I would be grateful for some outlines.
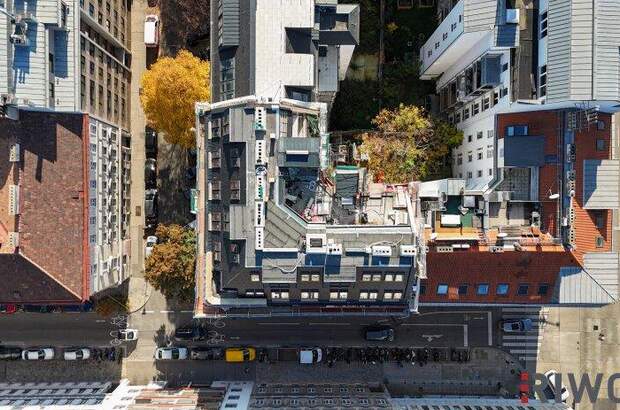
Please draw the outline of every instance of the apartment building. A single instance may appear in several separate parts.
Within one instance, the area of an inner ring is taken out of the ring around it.
[[[576,108],[577,103],[590,102],[590,107],[603,106],[620,99],[617,50],[620,45],[620,30],[614,23],[619,14],[613,3],[605,2],[540,0],[536,1],[471,0],[451,1],[439,1],[438,10],[439,26],[420,50],[421,78],[436,80],[441,115],[464,132],[464,143],[453,151],[453,176],[466,179],[468,187],[486,188],[496,175],[494,135],[496,128],[496,114],[509,111],[531,111],[555,108]]]
[[[418,251],[420,241],[414,185],[374,183],[372,175],[362,166],[352,144],[331,142],[327,129],[327,113],[359,39],[359,6],[341,5],[334,0],[268,1],[212,0],[212,104],[197,103],[198,191],[198,213],[197,314],[206,307],[247,308],[259,311],[284,308],[299,313],[322,314],[334,309],[360,313],[372,311],[399,314],[417,309],[417,281],[424,273],[423,258]]]
[[[452,179],[422,183],[419,195],[422,214],[425,220],[427,245],[427,280],[422,281],[421,300],[433,302],[460,301],[458,302],[604,304],[617,300],[620,275],[618,260],[618,221],[620,166],[618,158],[618,111],[615,107],[615,112],[605,113],[599,110],[594,118],[587,119],[595,112],[588,110],[558,110],[514,112],[497,115],[498,175],[486,190],[469,189],[465,179]]]
[[[355,47],[359,42],[359,6],[354,4],[338,4],[337,0],[303,0],[299,1],[279,0],[211,0],[211,29],[212,101],[216,102],[248,95],[255,95],[275,100],[287,98],[303,101],[320,101],[330,104],[338,90],[339,81],[344,79]]]
[[[54,125],[58,118],[54,112],[87,114],[89,186],[88,245],[91,277],[89,295],[118,283],[126,277],[124,265],[128,248],[130,136],[128,131],[130,66],[129,42],[129,4],[124,0],[74,1],[4,0],[0,5],[0,102],[7,112],[20,114],[8,116],[24,127],[26,119],[35,117]],[[44,117],[46,112],[51,116],[49,122]],[[39,113],[30,115],[27,111],[35,111]],[[0,137],[12,138],[5,134]]]
[[[414,184],[376,184],[366,169],[357,165],[352,146],[344,144],[331,144],[326,128],[326,104],[283,99],[276,103],[252,96],[215,103],[198,105],[198,187],[199,191],[197,283],[209,306],[249,308],[291,307],[298,311],[318,313],[336,309],[345,309],[349,312],[399,312],[416,310],[418,278],[424,274],[423,257],[418,251],[421,239]]]

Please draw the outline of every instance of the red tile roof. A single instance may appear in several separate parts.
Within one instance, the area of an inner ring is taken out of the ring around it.
[[[1,255],[6,263],[0,262],[0,282],[11,285],[0,287],[0,302],[34,302],[60,299],[74,302],[88,298],[89,288],[87,278],[88,267],[87,214],[88,209],[86,193],[87,169],[84,155],[87,142],[88,116],[79,114],[20,111],[20,121],[0,120],[0,128],[20,140],[21,158],[18,181],[20,192],[19,202],[20,212],[18,220],[19,248],[16,254]],[[0,139],[7,136],[0,134]]]
[[[553,291],[561,266],[578,266],[577,261],[569,251],[551,252],[524,252],[514,251],[499,253],[463,251],[450,253],[431,252],[427,254],[427,279],[422,281],[426,288],[424,294],[419,297],[421,302],[521,303],[551,303],[553,295]],[[477,284],[489,284],[489,291],[487,295],[476,295],[476,288]],[[497,295],[496,290],[498,284],[509,284],[509,290],[506,296]],[[525,296],[516,295],[519,284],[529,284],[529,294]],[[449,288],[447,295],[437,295],[437,288],[438,284],[447,284]],[[539,284],[549,284],[549,289],[546,295],[542,296],[537,295]],[[468,284],[467,295],[458,295],[458,287],[462,284]]]

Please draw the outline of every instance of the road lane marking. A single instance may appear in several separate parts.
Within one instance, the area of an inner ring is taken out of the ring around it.
[[[96,323],[103,323],[107,321],[105,320],[100,319],[96,320]]]
[[[181,310],[180,313],[193,313],[193,310]]]
[[[504,340],[514,340],[525,339],[532,340],[539,339],[543,339],[543,335],[527,335],[523,334],[525,335],[506,335],[502,336],[503,341]]]
[[[461,324],[447,324],[427,323],[404,323],[399,326],[448,326],[459,327],[464,326]]]
[[[525,307],[517,308],[519,307],[512,308],[510,307],[501,308],[503,312],[537,312],[543,310],[539,307]]]
[[[541,345],[541,343],[537,343],[519,342],[510,342],[508,343],[503,343],[502,345],[505,347],[540,347]]]
[[[539,352],[538,349],[515,349],[517,350],[510,349],[510,353],[517,354],[536,354],[536,356]]]
[[[150,313],[154,313],[154,311],[152,310],[144,310],[145,313],[149,314]]]
[[[516,314],[502,314],[502,318],[505,319],[523,319],[527,318],[535,320],[544,319],[546,319],[546,316],[542,314],[541,315],[527,314],[522,315]]]
[[[347,326],[351,324],[349,323],[323,323],[311,322],[307,324],[311,326],[320,326],[324,325],[333,326]]]
[[[160,310],[160,313],[174,313],[174,311],[172,310]]]
[[[261,323],[257,323],[257,325],[292,325],[296,326],[301,324],[299,323],[281,322],[265,322]]]
[[[487,310],[488,335],[488,346],[492,346],[493,344],[493,340],[492,331],[493,333],[492,324],[492,312]]]
[[[437,335],[422,335],[422,338],[425,338],[429,343],[433,341],[434,339],[438,339],[442,337],[444,335],[440,334],[435,334]]]
[[[238,340],[241,338],[238,336],[230,336],[229,339],[234,340]]]
[[[468,325],[463,325],[464,339],[464,347],[468,347]]]

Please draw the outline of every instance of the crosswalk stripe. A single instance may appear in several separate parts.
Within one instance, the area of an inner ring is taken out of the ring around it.
[[[503,320],[504,319],[521,319],[528,318],[534,320],[542,319],[546,319],[547,318],[543,315],[535,315],[529,314],[525,315],[513,314],[506,314],[502,315]]]
[[[503,343],[503,346],[506,347],[540,347],[541,345],[541,343],[526,342],[511,342],[507,343]]]
[[[540,340],[544,339],[542,335],[530,335],[525,334],[521,335],[503,335],[502,338],[504,340],[517,340],[521,339],[536,340],[536,339]]]
[[[506,308],[502,308],[502,312],[537,312],[543,310],[543,308],[537,307],[514,307],[512,308],[508,307],[504,307]]]
[[[509,349],[510,353],[515,354],[536,354],[536,356],[539,352],[538,349],[533,349],[535,350],[529,349]]]

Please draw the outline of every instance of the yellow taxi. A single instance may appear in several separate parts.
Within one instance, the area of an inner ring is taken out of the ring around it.
[[[242,362],[251,361],[255,360],[256,356],[256,352],[255,348],[248,347],[246,348],[227,348],[225,352],[225,358],[226,362]]]

